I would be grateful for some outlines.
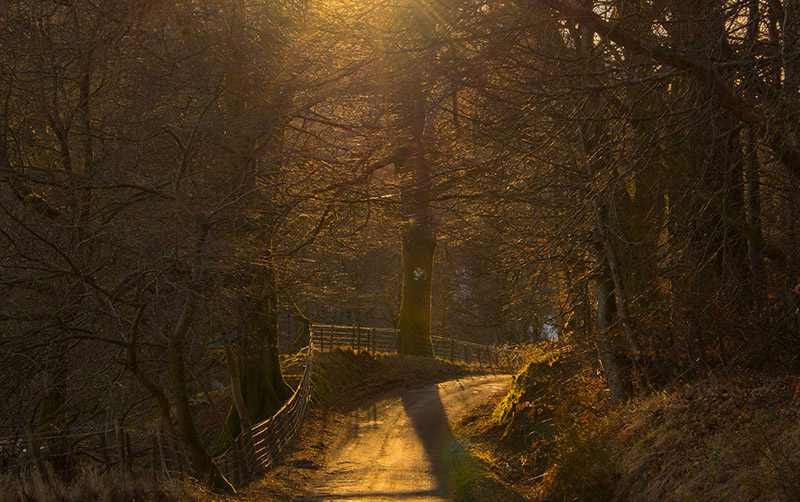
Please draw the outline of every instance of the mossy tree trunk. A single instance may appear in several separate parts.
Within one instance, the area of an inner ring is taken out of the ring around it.
[[[401,236],[402,254],[402,294],[398,322],[399,333],[398,348],[400,353],[427,356],[434,356],[431,340],[431,299],[434,253],[436,242],[432,222],[432,166],[426,156],[426,134],[433,134],[433,129],[426,131],[430,89],[433,81],[432,70],[436,56],[434,51],[415,49],[430,46],[430,41],[436,38],[436,23],[424,3],[413,3],[397,7],[391,19],[391,29],[397,34],[388,44],[389,98],[395,113],[397,145],[395,165],[400,187]],[[407,47],[416,47],[412,52]]]
[[[398,171],[401,177],[401,205],[404,218],[402,233],[402,295],[398,326],[400,331],[398,349],[400,353],[429,356],[433,355],[431,339],[431,295],[434,255],[436,240],[433,232],[430,202],[431,194],[431,176],[430,165],[426,162],[423,139],[426,100],[419,83],[412,83],[411,97],[402,104],[409,142],[403,149],[404,153],[398,162]]]
[[[419,228],[423,226],[414,221],[411,214],[402,238],[402,270],[403,274],[402,295],[399,320],[400,335],[398,348],[400,353],[433,356],[430,334],[431,322],[431,291],[434,250],[437,242],[428,228]]]

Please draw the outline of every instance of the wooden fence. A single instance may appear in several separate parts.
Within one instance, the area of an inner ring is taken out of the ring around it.
[[[252,427],[252,444],[244,444],[241,436],[237,440],[235,445],[215,459],[223,474],[235,485],[240,485],[251,479],[271,466],[279,455],[292,440],[300,428],[311,399],[311,381],[315,341],[313,333],[308,344],[306,357],[302,375],[295,392],[274,416]]]
[[[145,430],[127,427],[117,421],[113,426],[106,429],[65,433],[35,433],[29,424],[25,426],[25,435],[16,437],[5,437],[0,439],[0,470],[3,474],[21,477],[30,472],[37,471],[45,482],[54,476],[67,479],[77,474],[81,466],[90,463],[103,472],[135,473],[140,476],[151,474],[156,481],[166,480],[193,475],[188,455],[181,442],[165,433],[162,428]]]
[[[398,353],[400,331],[398,329],[351,326],[342,326],[323,324],[312,324],[312,337],[316,342],[316,347],[322,351],[329,351],[338,348],[351,348],[357,351],[364,351],[372,353]],[[455,362],[501,370],[511,370],[517,368],[520,362],[519,352],[510,348],[489,346],[440,336],[431,336],[432,349],[435,357]]]

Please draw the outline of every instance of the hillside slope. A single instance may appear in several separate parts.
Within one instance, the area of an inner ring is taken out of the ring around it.
[[[737,369],[736,375],[710,376],[632,400],[620,407],[612,407],[603,390],[603,382],[589,358],[568,346],[542,352],[516,376],[508,395],[493,409],[487,409],[461,424],[461,433],[469,437],[484,460],[531,501],[576,501],[787,501],[800,500],[800,407],[796,382],[790,378]]]

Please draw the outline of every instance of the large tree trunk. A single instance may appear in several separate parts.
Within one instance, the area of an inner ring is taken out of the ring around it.
[[[431,322],[431,295],[434,251],[436,243],[431,227],[430,190],[430,173],[423,156],[420,126],[414,151],[408,155],[401,169],[406,170],[406,180],[402,188],[401,198],[405,219],[402,237],[402,295],[399,319],[400,336],[398,349],[400,353],[431,356],[433,354],[430,336]]]
[[[424,228],[417,228],[411,215],[402,239],[402,270],[403,274],[402,295],[399,320],[400,336],[398,349],[399,353],[432,356],[432,347],[430,335],[431,321],[431,290],[434,250],[436,243],[430,231]]]
[[[203,443],[198,432],[191,412],[190,395],[186,376],[185,359],[186,342],[202,293],[202,283],[205,277],[205,268],[203,258],[210,225],[200,225],[192,261],[192,278],[195,284],[190,290],[183,309],[169,340],[167,354],[170,369],[171,383],[179,428],[185,445],[188,450],[197,476],[206,486],[216,491],[227,492],[236,491],[219,470]]]
[[[400,353],[433,356],[433,349],[430,337],[431,323],[431,298],[434,256],[436,241],[432,226],[431,196],[432,192],[431,167],[425,156],[426,151],[424,138],[428,103],[428,86],[426,70],[431,55],[425,51],[413,53],[404,50],[405,44],[417,44],[421,47],[426,46],[434,33],[436,23],[423,3],[413,3],[397,8],[395,20],[398,37],[393,43],[398,44],[388,49],[393,73],[390,97],[396,109],[398,142],[395,165],[400,182],[402,261],[402,295],[398,323],[399,332],[398,349]]]
[[[596,251],[596,261],[599,271],[597,286],[598,310],[601,304],[605,306],[603,313],[598,312],[598,331],[596,341],[612,396],[620,400],[625,392],[620,369],[614,354],[610,320],[609,287],[613,293],[615,301],[615,312],[623,329],[629,356],[641,376],[646,376],[641,348],[630,317],[623,279],[619,267],[608,216],[608,204],[613,198],[613,192],[600,186],[604,172],[610,169],[610,158],[607,152],[603,152],[604,125],[597,121],[587,120],[580,123],[578,145],[584,170],[596,195],[592,196],[594,213],[594,231],[598,244]],[[590,84],[588,72],[600,66],[593,58],[595,33],[589,26],[581,26],[579,30],[573,32],[579,57],[586,58],[589,63],[586,68],[587,73],[583,78],[583,84]],[[591,94],[587,99],[583,114],[589,119],[600,112],[602,104],[596,94]]]
[[[430,204],[431,192],[431,176],[430,165],[426,162],[423,138],[426,115],[426,99],[420,82],[410,82],[407,86],[407,93],[402,100],[401,109],[402,126],[406,133],[406,144],[402,147],[403,153],[397,163],[399,174],[401,178],[401,203],[404,220],[402,234],[402,295],[398,326],[400,331],[398,349],[400,353],[429,356],[434,355],[430,337],[431,323],[431,296],[434,255],[436,241],[432,227],[432,216]]]
[[[611,278],[613,282],[615,295],[617,302],[618,317],[624,333],[631,359],[640,377],[647,379],[647,365],[644,359],[641,346],[628,307],[629,301],[617,257],[613,237],[610,231],[610,224],[607,205],[598,205],[596,207],[596,227],[600,232],[600,237]]]
[[[221,473],[206,449],[198,432],[191,412],[190,397],[186,376],[184,357],[186,337],[197,307],[198,297],[193,294],[187,301],[168,345],[168,357],[175,404],[178,422],[185,445],[189,452],[196,474],[205,485],[216,491],[229,492],[235,492],[232,486]]]
[[[267,266],[260,269],[259,273],[263,274],[264,286],[263,294],[253,300],[251,304],[245,306],[240,314],[243,332],[240,339],[239,350],[239,364],[242,396],[251,421],[256,424],[272,416],[292,394],[292,390],[283,378],[280,365],[278,347],[278,298],[275,271],[271,255],[264,261]],[[241,421],[235,405],[230,410],[227,422],[228,428],[234,437],[239,436]]]

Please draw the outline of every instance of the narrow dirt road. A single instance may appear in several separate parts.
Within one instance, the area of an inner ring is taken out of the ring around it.
[[[353,414],[348,435],[339,448],[332,453],[325,468],[317,478],[308,496],[309,500],[331,502],[401,500],[405,501],[436,502],[449,500],[451,490],[457,480],[459,459],[465,454],[452,435],[450,425],[470,409],[507,390],[510,376],[503,375],[466,377],[405,392],[399,396],[382,400]]]

